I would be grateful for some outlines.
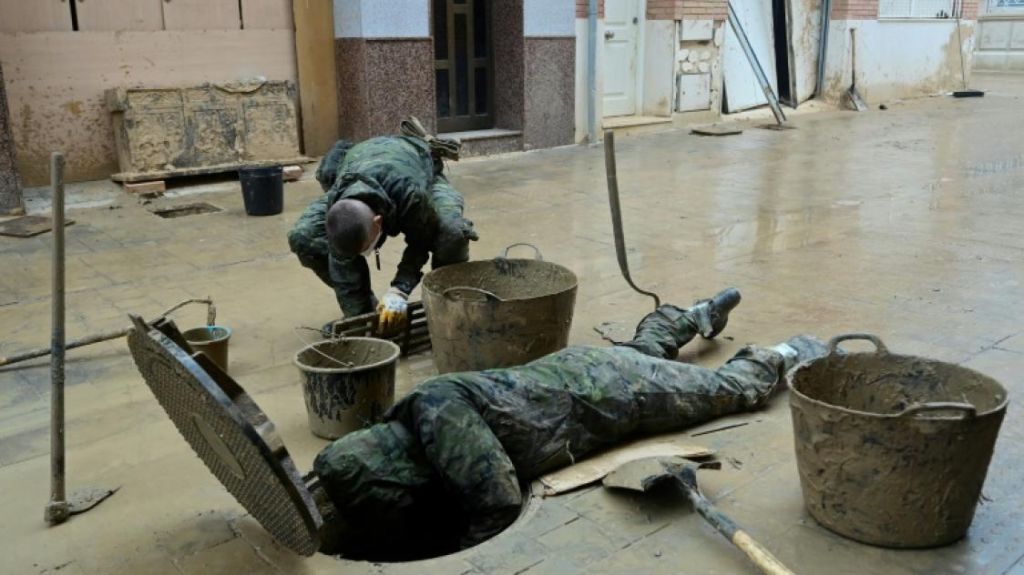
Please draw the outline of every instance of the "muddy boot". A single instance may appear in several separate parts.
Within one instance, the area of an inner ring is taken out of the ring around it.
[[[704,339],[712,339],[720,334],[727,324],[730,311],[736,307],[741,301],[741,294],[736,288],[727,288],[709,299],[697,301],[689,310],[697,321],[698,331]]]
[[[781,354],[785,359],[785,372],[787,373],[798,364],[825,356],[828,352],[827,344],[815,336],[807,335],[798,335],[786,341],[771,348],[773,350]]]

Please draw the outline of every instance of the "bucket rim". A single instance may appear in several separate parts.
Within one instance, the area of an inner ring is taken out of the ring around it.
[[[207,325],[189,329],[182,333],[182,337],[190,344],[209,344],[225,342],[229,340],[233,333],[232,329],[226,326],[212,325]],[[223,337],[220,337],[203,341],[193,341],[189,339],[189,334],[201,330],[211,331],[209,330],[216,329],[225,331]]]
[[[786,375],[786,381],[790,394],[790,406],[794,406],[795,398],[807,403],[830,410],[857,416],[891,420],[909,417],[904,413],[888,414],[864,411],[832,404],[809,396],[798,389],[794,384],[797,374],[818,362],[832,359],[832,355],[825,356],[802,362],[793,367]],[[1006,411],[1010,401],[1009,392],[1006,387],[993,377],[981,372],[965,366],[918,356],[887,353],[886,358],[921,360],[941,364],[970,372],[988,380],[998,386],[1003,393],[1003,400],[995,407],[986,411],[978,411],[974,417],[960,418],[924,418],[933,421],[944,421],[957,422],[978,419],[991,416]],[[858,356],[879,357],[874,353],[855,352],[847,354],[843,357]]]
[[[576,273],[568,267],[552,262],[542,260],[519,258],[504,258],[511,262],[531,264],[541,264],[547,267],[555,267],[566,272],[571,280],[571,284],[563,288],[546,294],[527,297],[504,297],[500,298],[501,303],[531,301],[567,293],[579,289],[579,279]],[[450,269],[457,269],[457,267],[483,263],[492,263],[494,259],[486,259],[463,262],[431,270],[424,277],[421,284],[423,291],[435,297],[444,298],[444,291],[438,291],[429,287],[427,283],[431,276],[440,272],[451,273]],[[462,285],[454,285],[447,288],[448,289],[463,287],[475,287]]]
[[[293,355],[293,364],[302,371],[314,373],[337,374],[357,373],[382,367],[396,362],[401,352],[401,348],[392,341],[369,337],[348,337],[340,339],[326,339],[306,345]],[[300,361],[300,357],[303,353],[326,343],[333,343],[341,341],[362,341],[385,344],[392,349],[388,358],[371,364],[349,367],[326,368],[310,366]]]

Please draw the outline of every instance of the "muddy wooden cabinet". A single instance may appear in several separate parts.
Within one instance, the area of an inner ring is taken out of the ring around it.
[[[120,172],[111,176],[115,181],[130,182],[180,176],[232,171],[243,165],[296,163],[303,161],[299,149],[295,87],[291,82],[267,82],[158,89],[114,89],[106,91],[106,105],[112,116]]]

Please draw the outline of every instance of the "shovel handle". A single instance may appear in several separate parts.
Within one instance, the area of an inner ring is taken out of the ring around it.
[[[748,558],[759,570],[767,575],[796,575],[783,564],[767,549],[720,511],[696,489],[680,481],[679,485],[685,492],[699,514],[718,531],[745,554]]]

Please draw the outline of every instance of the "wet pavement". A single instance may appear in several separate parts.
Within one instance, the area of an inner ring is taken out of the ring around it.
[[[890,104],[887,111],[820,113],[795,117],[796,130],[777,132],[747,126],[743,135],[711,139],[674,131],[619,139],[619,178],[634,280],[682,306],[731,284],[740,288],[745,298],[719,343],[694,342],[682,359],[717,366],[746,342],[772,344],[804,331],[825,337],[853,331],[879,334],[892,350],[963,364],[998,378],[1018,397],[1024,365],[1024,199],[1023,76],[975,76],[973,84],[989,91],[984,99],[931,98]],[[299,558],[275,544],[217,483],[180,437],[134,369],[123,339],[68,353],[68,489],[92,485],[123,486],[111,500],[59,527],[47,528],[41,518],[48,495],[48,369],[45,360],[0,371],[0,550],[4,572],[17,573],[574,573],[754,573],[742,556],[669,492],[645,499],[591,488],[532,503],[520,523],[479,548],[425,563],[396,565],[341,562],[329,557]],[[147,206],[124,194],[103,207],[75,210],[67,233],[68,329],[70,338],[127,325],[127,312],[151,316],[185,298],[213,296],[222,323],[232,327],[231,372],[271,417],[302,471],[325,443],[309,433],[293,355],[310,336],[295,327],[320,325],[338,314],[332,294],[290,256],[284,234],[319,189],[309,180],[286,186],[286,212],[271,218],[245,218],[238,191],[158,200]],[[799,573],[1024,573],[1024,425],[1014,404],[1009,409],[973,528],[962,543],[931,551],[887,551],[850,542],[819,527],[802,508],[787,401],[783,394],[766,410],[688,430],[684,436],[740,421],[747,425],[687,440],[717,449],[727,465],[700,477],[705,493]],[[572,342],[604,345],[593,328],[606,321],[630,325],[650,309],[650,300],[631,292],[619,275],[614,255],[600,148],[573,147],[454,164],[450,172],[483,239],[472,247],[475,259],[491,257],[509,243],[530,242],[581,278]],[[51,235],[27,239],[0,238],[0,356],[48,344]],[[202,200],[223,208],[219,213],[164,220],[150,209]],[[407,359],[399,366],[399,394],[433,371],[429,355]],[[383,251],[374,287],[384,290],[403,243],[391,240]],[[204,312],[198,307],[176,316],[182,328],[201,324]]]

